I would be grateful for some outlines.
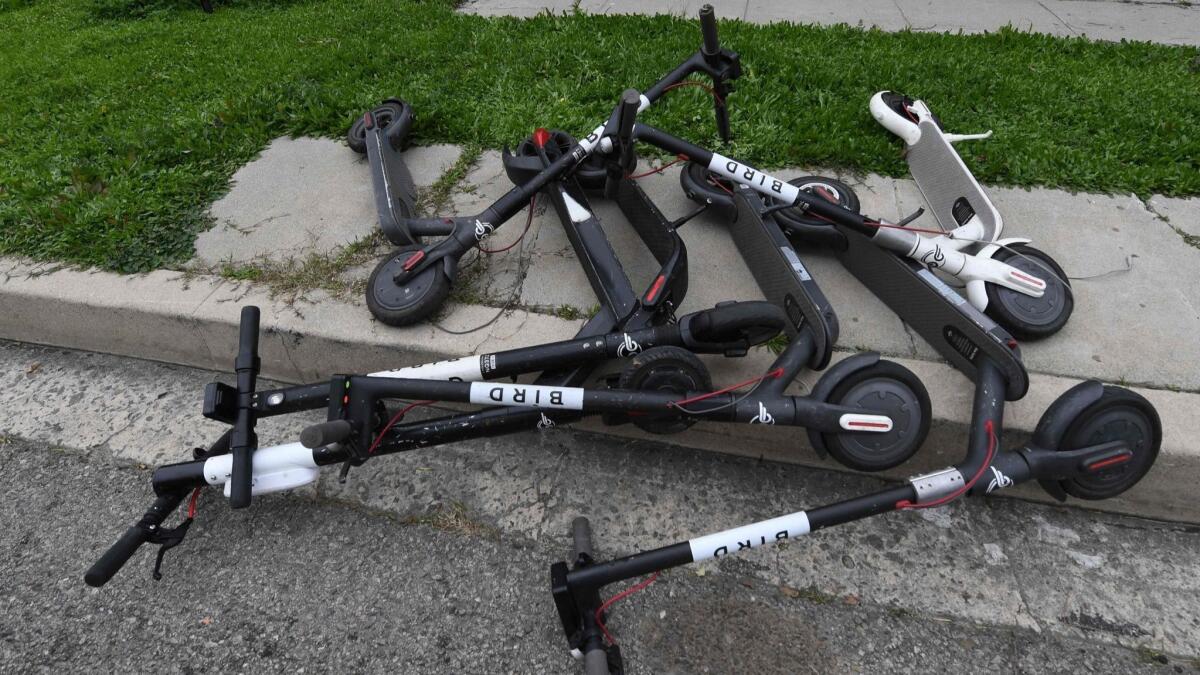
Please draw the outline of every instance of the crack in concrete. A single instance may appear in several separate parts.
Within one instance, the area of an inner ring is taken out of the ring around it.
[[[1037,4],[1044,10],[1052,16],[1071,32],[1073,34],[1077,36],[1080,34],[1073,26],[1048,7],[1045,3],[1040,0],[1037,0]]]

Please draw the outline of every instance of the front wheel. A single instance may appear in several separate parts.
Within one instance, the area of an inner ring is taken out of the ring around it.
[[[414,324],[426,318],[443,305],[449,294],[450,282],[440,262],[433,264],[409,278],[402,284],[395,283],[394,277],[402,271],[405,263],[423,247],[415,245],[408,245],[397,249],[380,261],[369,277],[366,293],[366,303],[372,314],[384,324],[400,327]]]
[[[1035,298],[1014,290],[992,284],[985,284],[988,303],[985,313],[996,321],[1018,339],[1033,340],[1047,337],[1059,331],[1067,322],[1073,310],[1073,296],[1066,274],[1053,258],[1036,248],[1023,244],[1014,244],[998,250],[992,259],[1003,262],[1022,272],[1036,276],[1047,282],[1043,297]]]
[[[1081,499],[1096,500],[1112,498],[1131,488],[1145,476],[1157,458],[1162,438],[1161,422],[1155,409],[1144,397],[1121,387],[1105,386],[1103,395],[1079,414],[1063,435],[1062,450],[1071,450],[1114,441],[1125,441],[1134,455],[1131,460],[1105,468],[1095,473],[1062,481],[1061,485],[1066,493]]]
[[[850,468],[870,472],[882,471],[902,464],[914,455],[924,441],[929,429],[931,417],[931,407],[928,393],[921,381],[909,370],[893,362],[881,360],[871,366],[852,372],[834,387],[827,399],[827,403],[861,409],[866,413],[886,415],[892,419],[892,428],[885,433],[862,432],[822,433],[821,437],[829,453],[840,463]]]

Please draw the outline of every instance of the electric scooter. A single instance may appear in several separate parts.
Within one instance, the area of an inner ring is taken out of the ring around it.
[[[376,205],[382,233],[399,248],[381,261],[369,278],[366,299],[370,312],[383,323],[396,326],[412,325],[428,317],[446,301],[461,258],[526,206],[539,191],[548,194],[599,297],[606,295],[612,270],[588,267],[593,250],[581,250],[580,242],[591,242],[597,248],[609,247],[598,219],[591,211],[579,188],[602,189],[607,197],[614,198],[663,268],[642,298],[642,304],[661,305],[671,302],[665,288],[673,277],[686,284],[686,261],[674,254],[679,245],[672,230],[683,222],[667,223],[629,176],[637,162],[629,144],[617,149],[618,164],[591,156],[599,146],[606,155],[613,152],[616,137],[628,134],[635,118],[627,112],[618,120],[618,111],[579,142],[541,131],[520,145],[515,156],[505,152],[505,167],[516,186],[479,214],[467,216],[415,218],[416,189],[400,150],[415,118],[411,106],[394,98],[365,114],[348,132],[349,147],[367,155],[370,164]],[[673,89],[695,81],[685,79],[699,72],[712,81],[717,129],[724,136],[728,136],[728,113],[723,98],[741,71],[738,54],[718,46],[714,16],[710,11],[702,21],[705,45],[636,99],[636,112],[645,109]],[[435,243],[423,244],[423,238],[439,238]]]
[[[159,467],[153,474],[154,504],[87,572],[85,582],[102,587],[145,542],[161,545],[153,573],[158,579],[164,552],[181,543],[191,523],[199,490],[212,487],[222,490],[233,508],[248,506],[252,496],[293,489],[316,481],[322,467],[341,464],[343,480],[351,468],[384,455],[524,428],[531,416],[543,430],[593,414],[623,414],[641,428],[657,434],[677,433],[702,419],[716,422],[807,427],[834,455],[892,464],[907,460],[923,442],[931,422],[928,394],[914,375],[897,365],[870,355],[869,362],[845,373],[830,369],[808,396],[788,396],[783,390],[808,361],[814,342],[804,332],[745,393],[712,389],[710,377],[695,353],[741,354],[776,335],[787,322],[782,312],[769,302],[729,303],[681,317],[677,323],[462,358],[366,375],[338,375],[327,382],[261,391],[256,389],[259,309],[245,306],[242,311],[235,386],[212,382],[205,389],[203,414],[232,427],[207,450],[197,449],[193,460]],[[503,378],[614,359],[628,358],[617,389],[498,382]],[[305,428],[297,442],[258,449],[255,430],[258,419],[320,408],[328,410],[327,421]],[[441,401],[500,407],[400,425],[412,407]],[[191,494],[187,517],[175,528],[163,529],[163,522]],[[389,416],[384,400],[417,400]]]
[[[1029,245],[1028,238],[1001,238],[1003,222],[999,212],[950,144],[961,141],[988,138],[992,133],[964,135],[943,133],[940,121],[924,103],[893,92],[879,92],[872,97],[869,110],[879,123],[905,141],[907,159],[912,175],[937,220],[940,230],[906,227],[903,231],[875,239],[877,243],[963,282],[968,302],[1000,323],[1009,333],[1021,339],[1038,339],[1054,334],[1066,324],[1073,309],[1073,298],[1067,275],[1051,256]],[[693,161],[680,172],[681,186],[692,200],[713,205],[728,219],[733,205],[729,184]],[[828,223],[796,211],[782,211],[777,217],[792,235],[802,239],[827,243]],[[803,191],[821,190],[823,197],[853,211],[860,206],[852,190],[839,180],[821,177],[816,183],[805,178],[788,181]]]

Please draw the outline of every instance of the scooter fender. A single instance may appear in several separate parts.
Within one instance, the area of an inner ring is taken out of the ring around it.
[[[966,288],[967,297],[973,307],[981,311],[985,311],[988,305],[988,297],[986,291],[986,283],[982,280],[967,281]],[[1024,244],[1033,242],[1030,238],[1013,237],[1000,239],[995,242],[986,245],[974,255],[978,258],[989,259],[1004,246],[1010,246],[1016,244]]]
[[[855,372],[875,365],[880,359],[880,354],[876,352],[864,352],[848,357],[827,369],[809,394],[809,398],[815,401],[825,402],[836,386],[845,378]],[[820,458],[824,459],[828,456],[828,452],[820,433],[810,429],[806,431],[810,443]]]
[[[1089,380],[1076,385],[1059,396],[1044,412],[1035,429],[1032,440],[1032,445],[1037,448],[1053,451],[1059,451],[1064,434],[1073,421],[1088,407],[1100,399],[1104,392],[1104,387],[1099,381]],[[1039,479],[1038,483],[1045,491],[1059,501],[1066,501],[1067,495],[1058,481]]]
[[[918,125],[895,112],[883,100],[883,95],[891,92],[881,91],[873,95],[870,101],[869,108],[872,115],[876,121],[889,131],[903,140],[909,146],[915,145],[920,139],[921,133]]]

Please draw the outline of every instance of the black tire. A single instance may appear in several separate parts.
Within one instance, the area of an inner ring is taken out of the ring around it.
[[[680,172],[680,181],[681,187],[687,197],[694,202],[701,205],[707,205],[722,217],[732,219],[736,214],[732,191],[733,187],[732,183],[709,172],[706,166],[689,160]],[[719,187],[713,183],[718,183],[726,189]]]
[[[1071,450],[1116,440],[1126,440],[1134,453],[1131,460],[1083,477],[1062,481],[1061,485],[1068,495],[1087,500],[1098,500],[1112,498],[1131,488],[1145,476],[1157,458],[1162,438],[1161,422],[1155,409],[1145,398],[1129,390],[1115,386],[1105,386],[1103,395],[1075,418],[1063,436],[1062,449]]]
[[[860,211],[860,201],[853,189],[839,180],[821,176],[802,176],[788,181],[789,184],[800,188],[803,192],[824,198],[831,202],[856,213]],[[828,221],[807,216],[797,207],[776,212],[776,217],[785,228],[802,235],[806,231],[816,228],[820,231],[828,231],[833,227]]]
[[[422,249],[418,244],[398,248],[380,261],[369,277],[366,293],[366,302],[371,313],[384,324],[400,327],[418,323],[429,316],[442,306],[450,291],[450,283],[441,264],[435,263],[420,272],[403,286],[399,286],[392,280],[413,253]]]
[[[618,389],[649,391],[664,391],[682,395],[689,391],[712,391],[711,377],[706,367],[692,352],[682,348],[671,346],[659,346],[648,349],[632,358],[621,374],[618,383]],[[671,434],[680,432],[690,427],[696,422],[696,418],[668,411],[661,413],[648,413],[629,416],[630,421],[641,430],[656,434]]]
[[[828,451],[838,462],[852,469],[871,472],[886,470],[902,464],[914,455],[924,441],[929,429],[931,417],[931,407],[928,393],[922,382],[909,370],[893,362],[882,360],[869,367],[853,372],[835,386],[826,401],[838,405],[862,408],[864,412],[888,414],[893,420],[893,429],[885,433],[846,432],[842,433],[822,433],[822,438]]]
[[[1073,296],[1066,274],[1053,258],[1036,248],[1023,244],[1015,244],[996,252],[992,259],[1007,263],[1020,271],[1035,275],[1047,283],[1044,295],[1040,298],[1034,298],[1019,292],[992,284],[985,284],[989,304],[985,313],[1011,333],[1014,337],[1024,340],[1034,340],[1047,337],[1059,331],[1067,322],[1073,310]]]
[[[391,99],[370,111],[374,114],[377,124],[386,129],[392,126],[394,122],[400,121],[399,126],[388,131],[387,135],[393,150],[402,150],[412,118],[411,106],[402,101]],[[360,115],[348,130],[347,135],[347,142],[350,148],[357,153],[366,154],[366,132],[364,116]]]

